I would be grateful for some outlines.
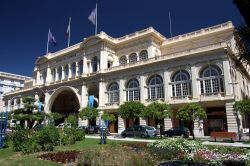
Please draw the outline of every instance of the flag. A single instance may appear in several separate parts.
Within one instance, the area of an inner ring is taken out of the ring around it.
[[[70,27],[71,17],[70,17],[68,26],[67,30],[65,34],[65,37],[68,38],[70,37]]]
[[[56,43],[56,40],[54,36],[52,34],[49,28],[48,37],[48,43],[53,43],[55,47]]]
[[[97,6],[91,13],[88,18],[94,25],[96,25],[97,11]]]

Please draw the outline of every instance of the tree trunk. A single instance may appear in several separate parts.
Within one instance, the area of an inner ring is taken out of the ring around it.
[[[246,114],[248,115],[248,129],[249,139],[250,141],[250,113]]]
[[[191,124],[192,128],[192,132],[191,130],[193,136],[193,140],[195,140],[194,127],[194,122],[190,122],[193,124]]]

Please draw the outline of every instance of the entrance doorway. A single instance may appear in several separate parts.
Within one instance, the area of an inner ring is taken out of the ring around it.
[[[80,109],[80,105],[77,97],[73,91],[69,90],[65,90],[58,94],[58,95],[54,101],[53,105],[52,106],[51,112],[56,112],[61,114],[62,116],[62,118],[55,121],[55,125],[57,125],[64,122],[68,116],[73,114],[74,115],[78,114],[78,110]]]

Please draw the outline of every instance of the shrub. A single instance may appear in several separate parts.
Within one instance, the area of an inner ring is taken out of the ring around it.
[[[80,141],[84,139],[85,138],[85,134],[84,131],[80,130],[75,129],[77,128],[71,127],[73,128],[65,128],[63,133],[61,135],[61,144],[66,145],[75,144],[76,141]]]
[[[132,150],[128,150],[120,146],[116,146],[114,147],[103,147],[99,149],[92,149],[86,150],[78,156],[77,161],[77,165],[80,166],[86,166],[84,165],[92,166],[101,165],[106,166],[110,165],[115,166],[127,166],[129,165],[140,166],[147,165],[145,166],[155,165],[156,161],[154,161],[150,154],[144,151],[142,152],[137,152]]]
[[[23,147],[24,147],[24,143],[28,141],[28,132],[22,128],[21,127],[17,127],[15,131],[13,133],[11,139],[12,139],[13,149],[15,151],[22,151]]]
[[[48,125],[43,128],[38,132],[36,137],[34,137],[39,145],[41,146],[41,150],[46,151],[53,151],[54,147],[54,146],[59,145],[59,141],[60,137],[58,130],[52,125]]]

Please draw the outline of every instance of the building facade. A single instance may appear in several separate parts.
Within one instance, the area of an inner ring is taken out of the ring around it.
[[[109,125],[110,132],[119,133],[125,128],[131,125],[131,120],[127,119],[123,119],[117,115],[117,110],[120,105],[127,101],[139,101],[146,105],[156,101],[170,104],[172,110],[175,112],[186,103],[193,102],[200,103],[202,107],[206,110],[208,116],[206,121],[200,122],[195,122],[195,133],[201,136],[209,135],[211,131],[231,131],[238,132],[238,128],[233,110],[233,105],[235,101],[240,100],[249,96],[249,68],[248,64],[241,64],[240,68],[234,66],[234,61],[238,55],[237,44],[233,34],[235,28],[230,21],[222,24],[206,28],[193,32],[170,38],[165,37],[151,27],[119,38],[112,38],[102,31],[97,35],[86,38],[81,42],[68,48],[38,58],[35,63],[35,68],[33,74],[33,86],[23,90],[18,90],[7,94],[4,96],[6,109],[12,109],[18,99],[14,96],[24,96],[33,95],[39,101],[43,102],[45,112],[57,112],[61,113],[66,117],[70,114],[74,114],[83,108],[87,107],[89,96],[94,96],[94,104],[100,111],[100,115],[105,112],[113,113],[117,119],[117,121]],[[164,120],[164,128],[178,127],[183,125],[183,122],[173,117],[174,118]],[[157,119],[137,119],[136,122],[140,124],[157,125]],[[245,117],[240,117],[241,127],[246,125]],[[79,121],[85,125],[87,121]]]
[[[4,107],[3,95],[6,93],[10,92],[24,88],[24,82],[28,80],[33,80],[31,79],[33,78],[20,75],[12,74],[13,73],[0,72],[0,112],[3,111]]]

